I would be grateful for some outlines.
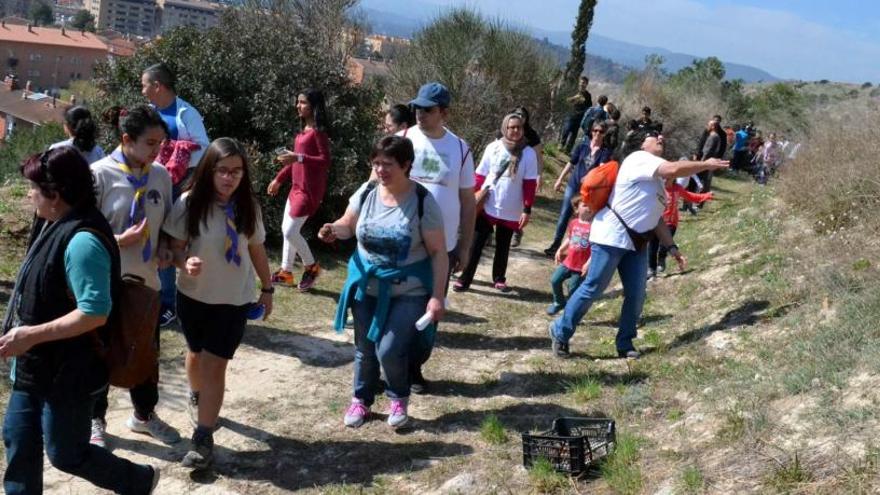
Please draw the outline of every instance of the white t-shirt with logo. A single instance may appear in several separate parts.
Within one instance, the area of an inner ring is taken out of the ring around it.
[[[533,148],[527,146],[523,149],[521,158],[515,175],[511,176],[512,171],[510,165],[511,156],[500,139],[491,143],[486,147],[476,173],[486,177],[482,189],[491,189],[484,208],[485,212],[493,218],[511,221],[518,221],[523,211],[523,180],[537,180],[537,158]]]
[[[158,265],[155,257],[159,241],[159,235],[166,218],[172,207],[172,181],[166,169],[161,165],[154,163],[150,165],[144,205],[152,252],[151,257],[146,263],[143,259],[144,244],[139,241],[125,247],[120,247],[121,267],[122,274],[132,274],[142,278],[148,287],[159,291]],[[130,210],[135,191],[127,179],[118,162],[110,155],[90,165],[96,184],[97,206],[108,221],[115,235],[122,234],[130,225]]]
[[[473,158],[467,143],[447,129],[443,137],[435,140],[426,136],[417,125],[397,134],[411,140],[414,146],[415,158],[409,177],[424,186],[433,196],[441,208],[445,232],[447,252],[453,250],[458,243],[460,220],[460,188],[473,190],[475,183]]]
[[[631,229],[643,233],[656,227],[665,208],[666,199],[663,179],[655,174],[660,165],[667,160],[641,150],[632,153],[622,162],[614,187],[609,199],[609,204],[622,218]],[[599,212],[593,220],[589,242],[631,250],[635,248],[625,228],[611,210],[606,207]]]

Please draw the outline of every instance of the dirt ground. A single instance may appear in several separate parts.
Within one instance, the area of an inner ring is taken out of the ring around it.
[[[695,358],[710,360],[742,352],[744,329],[770,326],[772,306],[744,282],[730,283],[734,271],[750,257],[746,241],[730,233],[730,219],[749,215],[737,198],[748,194],[753,186],[740,180],[718,180],[718,201],[684,223],[676,240],[691,260],[690,270],[651,281],[637,345],[647,353],[639,362],[615,359],[614,338],[622,293],[616,280],[591,311],[572,342],[573,358],[561,361],[550,354],[545,309],[550,302],[549,279],[554,264],[541,253],[551,235],[559,200],[541,198],[521,246],[512,250],[508,274],[513,291],[502,295],[488,284],[492,249],[487,249],[470,292],[450,294],[451,311],[442,325],[433,357],[425,369],[432,393],[411,397],[411,425],[396,433],[384,423],[387,399],[378,399],[372,420],[359,429],[343,428],[342,417],[351,393],[353,351],[351,330],[338,335],[331,328],[337,294],[344,278],[344,259],[328,257],[321,261],[327,270],[309,295],[283,288],[276,291],[276,311],[269,321],[250,326],[228,372],[221,427],[215,435],[216,466],[210,472],[193,473],[178,466],[192,433],[185,413],[186,381],[183,366],[184,343],[178,329],[163,330],[159,415],[181,431],[184,441],[172,447],[126,430],[123,423],[132,410],[126,391],[112,390],[108,419],[109,444],[115,453],[135,461],[159,465],[162,471],[158,494],[393,493],[529,493],[548,490],[571,493],[672,493],[680,484],[680,470],[695,463],[701,466],[701,486],[715,492],[754,491],[755,486],[730,484],[724,448],[716,448],[720,430],[725,427],[722,404],[701,396],[705,382],[689,371]],[[584,478],[546,486],[522,467],[521,432],[547,429],[555,417],[605,414],[617,419],[619,433],[635,440],[639,453],[618,471],[596,469]],[[100,494],[93,486],[46,465],[46,492],[56,494]],[[495,415],[503,426],[506,440],[490,442],[480,429],[489,415]],[[583,381],[597,383],[591,392]]]

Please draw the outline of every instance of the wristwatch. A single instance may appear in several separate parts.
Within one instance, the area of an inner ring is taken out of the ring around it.
[[[261,292],[267,294],[274,294],[275,290],[274,286],[269,286],[271,287],[265,287],[261,288]]]

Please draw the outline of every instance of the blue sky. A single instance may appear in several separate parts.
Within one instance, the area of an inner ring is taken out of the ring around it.
[[[620,40],[700,56],[718,56],[726,61],[748,64],[765,70],[779,77],[809,80],[827,79],[840,81],[880,83],[880,2],[873,0],[740,0],[736,2],[717,0],[599,0],[592,32]],[[468,5],[488,14],[543,29],[564,31],[572,28],[579,0],[427,0],[441,6]]]

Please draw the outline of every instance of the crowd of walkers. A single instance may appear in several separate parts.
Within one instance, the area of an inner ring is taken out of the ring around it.
[[[226,369],[242,340],[248,319],[269,318],[276,285],[311,290],[322,271],[301,229],[323,201],[332,160],[327,102],[319,89],[304,89],[294,100],[301,131],[291,138],[292,146],[276,150],[279,170],[265,192],[273,197],[290,186],[280,228],[284,242],[280,267],[272,273],[264,244],[266,233],[246,151],[232,138],[209,140],[199,111],[176,95],[174,74],[160,63],[143,71],[142,92],[149,104],[111,110],[104,116],[115,131],[116,147],[107,154],[96,143],[98,125],[88,109],[76,106],[67,111],[64,128],[70,138],[29,159],[21,167],[36,214],[31,238],[4,320],[0,356],[13,359],[13,387],[3,429],[7,463],[3,484],[7,493],[39,493],[42,488],[42,446],[53,466],[116,493],[151,493],[159,479],[159,468],[134,464],[107,451],[108,370],[97,349],[111,318],[122,274],[136,277],[161,304],[149,334],[158,347],[160,328],[178,320],[186,342],[185,369],[189,387],[187,406],[193,434],[181,465],[197,470],[212,466],[214,437],[224,398]],[[343,417],[344,426],[358,427],[368,420],[381,390],[388,397],[387,424],[396,429],[408,424],[410,395],[430,391],[423,373],[447,307],[447,291],[469,292],[487,243],[495,238],[490,285],[500,293],[510,292],[507,269],[510,253],[529,224],[543,166],[540,135],[530,126],[528,109],[519,106],[499,118],[497,138],[476,158],[468,144],[446,126],[453,108],[450,92],[438,82],[424,84],[411,101],[390,107],[380,126],[386,135],[377,141],[369,154],[370,178],[351,195],[343,215],[318,229],[320,242],[356,239],[333,325],[340,332],[353,320],[355,355],[351,401]],[[640,357],[633,343],[649,280],[664,272],[669,255],[684,269],[687,260],[672,240],[679,223],[679,200],[700,205],[712,199],[712,174],[729,166],[724,153],[731,148],[735,166],[743,167],[757,156],[766,176],[778,167],[786,148],[772,136],[745,156],[748,130],[739,130],[730,144],[719,115],[708,122],[693,155],[674,162],[663,158],[665,139],[648,106],[621,131],[621,111],[603,95],[594,106],[583,77],[559,139],[571,157],[552,187],[563,196],[556,229],[546,253],[558,265],[550,276],[552,303],[547,309],[551,352],[567,358],[574,330],[617,272],[623,284],[623,301],[615,347],[620,358]],[[158,416],[160,368],[157,359],[141,382],[128,389],[133,409],[124,427],[171,445],[181,441],[180,432]],[[598,208],[583,200],[582,185],[594,170],[621,162],[607,203]],[[297,284],[293,270],[297,254],[304,268]]]

